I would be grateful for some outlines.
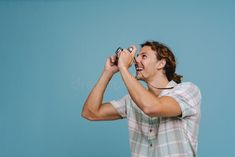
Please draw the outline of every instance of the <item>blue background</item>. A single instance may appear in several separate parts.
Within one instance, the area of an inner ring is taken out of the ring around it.
[[[123,120],[104,122],[90,122],[82,119],[80,115],[83,104],[87,96],[99,77],[107,57],[113,54],[118,46],[127,47],[133,43],[138,45],[147,40],[157,40],[167,44],[175,53],[178,63],[177,72],[184,75],[184,81],[192,81],[200,87],[202,94],[202,116],[200,129],[198,153],[200,157],[208,157],[235,156],[234,148],[235,142],[234,109],[234,70],[235,18],[235,2],[226,0],[221,1],[169,0],[142,0],[136,1],[128,0],[91,0],[69,1],[55,0],[45,1],[0,1],[0,157],[7,157],[100,157],[121,157],[130,156],[128,137],[127,121]],[[127,92],[119,74],[117,74],[110,83],[103,101],[122,98]],[[133,67],[130,71],[134,73]]]

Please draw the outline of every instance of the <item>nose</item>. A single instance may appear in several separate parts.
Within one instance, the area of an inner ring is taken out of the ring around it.
[[[135,63],[140,63],[140,56],[137,56],[135,60],[137,62]]]

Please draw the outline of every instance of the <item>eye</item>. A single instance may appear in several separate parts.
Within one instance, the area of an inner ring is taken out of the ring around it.
[[[147,55],[142,55],[142,58],[145,59],[147,58]]]

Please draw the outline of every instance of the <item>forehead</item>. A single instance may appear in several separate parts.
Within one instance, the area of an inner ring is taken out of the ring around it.
[[[140,54],[144,54],[155,55],[155,51],[152,50],[150,46],[145,46],[141,48],[139,54],[140,56]]]

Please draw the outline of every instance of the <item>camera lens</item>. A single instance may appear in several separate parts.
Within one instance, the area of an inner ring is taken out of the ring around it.
[[[133,51],[133,47],[129,47],[127,50],[131,53]]]

